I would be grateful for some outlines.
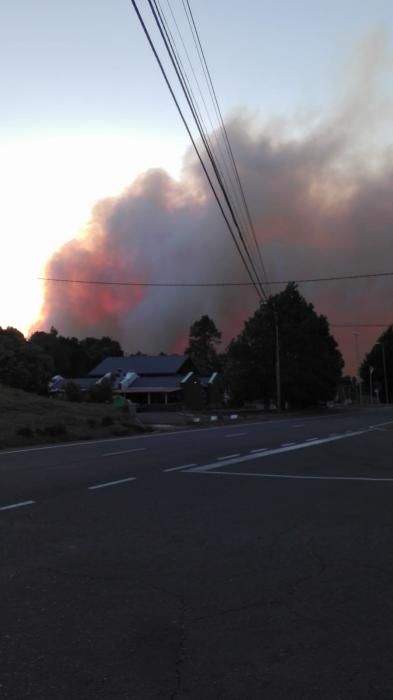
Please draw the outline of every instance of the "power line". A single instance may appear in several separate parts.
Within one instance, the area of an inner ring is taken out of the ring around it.
[[[198,113],[187,85],[187,82],[177,59],[176,52],[172,43],[156,0],[147,0],[167,52],[186,100],[203,143],[217,181],[238,234],[246,256],[257,281],[261,294],[261,298],[266,298],[262,283],[260,279],[246,242],[243,233],[226,187],[224,182],[215,157],[212,151],[205,131],[199,118]]]
[[[40,276],[36,279],[42,281],[64,283],[71,283],[91,285],[103,285],[133,287],[182,287],[180,288],[195,287],[219,288],[226,287],[255,287],[255,283],[246,281],[240,282],[146,282],[121,281],[99,280],[88,280]],[[288,280],[274,280],[269,282],[270,285],[280,285],[347,281],[391,277],[393,276],[393,271],[391,272],[373,273],[350,275]]]
[[[242,201],[246,212],[246,216],[257,252],[258,259],[260,263],[263,276],[267,280],[266,270],[257,238],[256,233],[239,173],[234,156],[233,151],[220,107],[216,92],[206,58],[189,0],[182,0],[183,6],[191,31],[203,71],[205,76],[216,113],[217,118],[224,135],[224,142],[226,146],[227,152],[232,163],[235,175],[240,191]]]
[[[195,141],[183,112],[177,99],[164,67],[155,47],[152,39],[135,0],[131,0],[134,9],[151,49],[169,90],[178,112],[185,127],[198,158],[220,210],[238,252],[247,271],[249,277],[260,298],[262,297],[261,292],[254,279],[247,262],[237,240],[229,220],[225,212],[222,204]]]
[[[341,328],[384,328],[392,326],[393,322],[386,322],[384,323],[329,323],[330,327]]]

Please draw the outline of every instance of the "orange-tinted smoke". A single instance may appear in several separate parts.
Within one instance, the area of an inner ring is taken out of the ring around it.
[[[270,128],[256,130],[256,123],[244,117],[230,121],[228,128],[270,279],[285,280],[393,270],[393,150],[385,151],[369,163],[366,145],[360,157],[355,147],[362,136],[346,132],[338,118],[296,137],[278,135]],[[177,182],[161,170],[152,170],[140,177],[121,195],[98,204],[92,213],[91,222],[83,238],[70,241],[47,262],[46,276],[108,281],[163,282],[241,281],[248,279],[196,162],[189,155],[181,179]],[[214,320],[226,341],[241,330],[242,323],[256,308],[257,298],[252,288],[197,288],[103,287],[59,284],[47,282],[41,318],[34,326],[48,328],[54,324],[61,333],[80,336],[109,334],[119,339],[126,351],[165,352],[180,350],[192,322],[207,312]],[[393,277],[365,281],[300,285],[300,291],[333,323],[383,322],[387,325],[393,321]],[[343,330],[333,329],[347,361],[347,371],[355,372],[354,329]],[[366,331],[359,328],[359,348],[364,353],[383,329]],[[272,293],[281,287],[271,286]]]

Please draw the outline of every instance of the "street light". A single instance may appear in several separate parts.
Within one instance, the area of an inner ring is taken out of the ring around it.
[[[380,341],[376,343],[376,345],[380,345],[382,349],[383,368],[384,378],[385,400],[386,403],[389,403],[389,396],[388,392],[387,375],[386,362],[385,351],[385,347],[383,342]]]
[[[358,338],[359,334],[356,332],[354,332],[355,346],[356,359],[357,367],[357,377],[359,385],[359,401],[361,405],[362,403],[362,380],[360,376],[360,366],[359,355]]]

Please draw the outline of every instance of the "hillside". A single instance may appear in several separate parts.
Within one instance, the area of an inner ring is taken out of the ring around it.
[[[4,386],[0,383],[0,448],[9,447],[20,447],[36,444],[45,444],[55,442],[64,442],[68,440],[84,440],[117,436],[123,436],[142,431],[137,427],[132,425],[127,414],[120,409],[106,404],[73,403],[57,399],[51,399]]]

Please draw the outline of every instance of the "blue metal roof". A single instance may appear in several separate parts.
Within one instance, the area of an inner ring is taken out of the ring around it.
[[[181,380],[183,379],[183,375],[176,375],[174,376],[168,376],[140,377],[133,382],[131,386],[127,389],[127,393],[163,392],[170,392],[182,389]]]
[[[99,377],[109,372],[115,374],[115,373],[134,372],[139,375],[152,376],[176,375],[180,372],[183,366],[189,359],[186,355],[153,356],[136,355],[127,357],[109,357],[104,360],[89,373],[89,377]]]

